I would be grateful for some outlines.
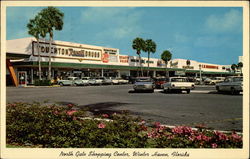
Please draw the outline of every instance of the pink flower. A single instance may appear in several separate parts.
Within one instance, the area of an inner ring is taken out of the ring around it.
[[[78,111],[75,110],[69,110],[71,111],[67,111],[67,115],[71,116],[72,115],[76,112]]]
[[[69,109],[70,109],[75,105],[71,104],[69,104],[67,105]]]
[[[225,134],[218,131],[217,130],[214,134],[218,137],[219,137],[219,140],[228,140],[227,134],[226,136]]]
[[[153,138],[153,136],[152,132],[148,132],[147,134],[148,138]]]
[[[145,124],[146,123],[143,119],[140,123],[141,124]]]
[[[194,137],[190,136],[189,135],[189,140],[192,141],[194,141]]]
[[[202,140],[202,136],[200,135],[195,138],[198,140]]]
[[[54,115],[58,115],[59,113],[57,110],[53,112]]]
[[[212,143],[214,144],[211,144],[212,148],[217,148],[218,145],[216,143]]]
[[[108,114],[104,114],[102,115],[104,118],[108,118],[110,116]]]
[[[77,120],[77,119],[74,115],[73,120]]]
[[[155,122],[154,125],[158,128],[159,128],[161,124],[159,123],[161,122]]]
[[[242,137],[235,133],[231,133],[233,134],[231,135],[234,140],[242,140]]]
[[[99,123],[101,124],[98,124],[98,128],[102,128],[101,129],[106,127],[107,126],[103,123]]]

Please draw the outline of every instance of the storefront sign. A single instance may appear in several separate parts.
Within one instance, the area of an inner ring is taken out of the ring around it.
[[[79,59],[83,60],[84,59],[90,59],[101,60],[101,49],[94,49],[96,48],[90,49],[92,48],[76,47],[70,46],[58,45],[52,44],[51,51],[51,56],[58,57],[67,57]],[[49,56],[49,44],[41,43],[40,46],[40,52],[41,56]],[[33,42],[33,55],[38,55],[37,47],[37,43],[35,42]]]
[[[219,69],[219,67],[214,65],[202,65],[202,68],[213,69]]]
[[[185,74],[185,72],[183,71],[175,71],[175,75],[178,76],[184,76]]]
[[[109,62],[118,62],[118,56],[114,55],[109,55]]]
[[[158,60],[157,62],[157,66],[165,66],[165,62],[162,60]]]
[[[186,69],[194,69],[194,67],[192,66],[184,66],[181,68]]]
[[[104,51],[105,53],[112,54],[117,54],[118,51],[115,49],[105,48]]]
[[[120,62],[123,63],[128,63],[128,56],[119,56]]]
[[[102,62],[104,63],[108,63],[109,61],[109,54],[108,53],[104,53],[102,57]]]

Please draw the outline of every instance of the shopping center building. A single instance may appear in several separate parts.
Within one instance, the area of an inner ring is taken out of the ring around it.
[[[70,76],[85,77],[137,77],[140,69],[139,57],[135,56],[131,56],[120,54],[119,49],[115,48],[110,48],[99,46],[97,46],[60,41],[53,41],[51,51],[52,73],[52,78],[65,78]],[[17,39],[11,40],[7,40],[7,52],[6,56],[7,70],[7,82],[17,85],[20,84],[20,78],[24,78],[25,84],[33,84],[38,78],[38,56],[37,43],[35,38],[30,37],[28,38]],[[174,59],[168,62],[167,70],[169,71],[170,76],[177,76],[179,75],[196,77],[201,74],[204,76],[225,76],[233,74],[230,69],[230,65],[224,65],[204,63],[192,60],[182,59]],[[148,63],[149,63],[149,73],[151,77],[164,76],[166,68],[164,61],[151,57],[149,62],[147,58],[142,57],[142,67],[145,74],[146,75]],[[43,78],[46,78],[48,74],[49,48],[49,42],[40,40],[40,50],[42,73]]]

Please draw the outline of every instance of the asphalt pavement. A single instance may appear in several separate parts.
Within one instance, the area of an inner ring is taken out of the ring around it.
[[[132,85],[110,85],[108,86],[67,87],[54,87],[50,88],[46,87],[39,87],[23,88],[7,87],[7,95],[6,99],[8,103],[15,102],[38,102],[67,104],[70,103],[77,104],[79,108],[88,108],[91,114],[96,114],[120,112],[124,110],[128,111],[133,115],[139,116],[149,122],[153,122],[157,121],[167,125],[187,125],[193,127],[200,124],[203,124],[207,127],[219,130],[231,130],[242,131],[242,118],[243,108],[242,104],[243,102],[242,95],[218,94],[213,86],[196,86],[196,90],[191,90],[191,94],[181,93],[171,93],[167,94],[162,92],[162,90],[158,89],[153,93],[134,93]]]

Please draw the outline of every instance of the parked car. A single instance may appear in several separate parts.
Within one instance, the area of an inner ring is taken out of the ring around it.
[[[74,85],[78,86],[83,85],[83,83],[81,79],[77,77],[68,77],[67,79],[63,80],[58,80],[57,83],[62,86],[70,85]]]
[[[103,80],[100,76],[100,78],[98,77],[96,78],[90,78],[89,80],[89,84],[92,85],[102,85],[103,84]]]
[[[149,91],[153,93],[154,91],[155,86],[153,80],[149,77],[138,77],[135,82],[133,86],[133,87],[135,91],[135,92],[140,91]]]
[[[160,77],[162,78],[155,78],[155,88],[158,88],[162,89],[163,88],[163,84],[166,83],[166,78],[164,77]]]
[[[102,81],[102,84],[107,85],[111,85],[112,84],[112,80],[109,78],[101,77]]]
[[[231,77],[227,77],[223,82],[216,84],[216,90],[219,92],[230,92],[232,94],[238,94],[243,91],[243,77],[241,76],[229,76]]]
[[[111,77],[112,84],[119,84],[119,80],[117,78],[113,77]]]
[[[122,78],[117,78],[118,82],[118,84],[128,84],[129,82],[129,81]]]
[[[163,84],[163,86],[164,92],[179,91],[185,91],[189,94],[191,89],[194,89],[195,86],[193,82],[189,82],[187,78],[185,77],[171,77],[167,79],[165,84]]]
[[[89,85],[89,81],[90,77],[82,77],[82,81],[84,85]]]
[[[223,82],[225,79],[225,77],[213,77],[215,78],[211,78],[210,84],[214,85],[218,83]]]

